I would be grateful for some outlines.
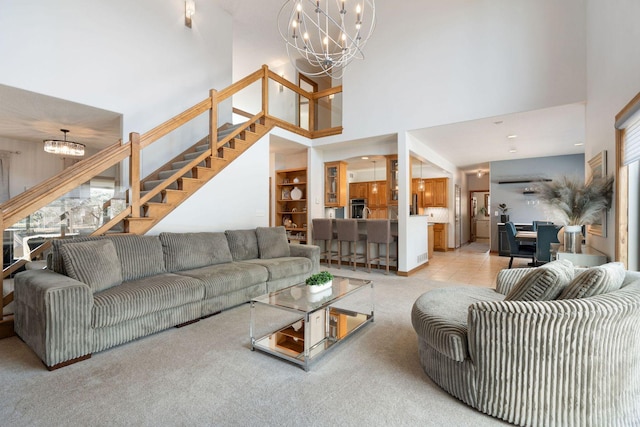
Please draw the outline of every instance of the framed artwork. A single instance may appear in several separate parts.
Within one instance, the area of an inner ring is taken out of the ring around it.
[[[603,150],[591,159],[588,162],[591,172],[590,180],[605,177],[607,176],[607,159],[606,150]],[[602,209],[600,218],[592,224],[587,225],[587,232],[590,234],[603,237],[606,237],[607,213],[606,209]]]

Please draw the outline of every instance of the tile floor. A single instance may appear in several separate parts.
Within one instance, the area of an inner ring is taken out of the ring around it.
[[[478,252],[471,249],[472,245],[466,245],[454,251],[442,252],[435,252],[427,267],[415,273],[412,277],[419,277],[439,281],[445,281],[449,283],[455,283],[475,285],[485,287],[495,287],[495,279],[500,270],[508,268],[509,257],[501,257],[488,251],[484,252]],[[520,267],[526,267],[528,260],[515,258],[513,264],[513,268]]]

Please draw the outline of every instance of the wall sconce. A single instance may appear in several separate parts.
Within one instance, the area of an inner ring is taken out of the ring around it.
[[[279,91],[280,93],[284,92],[284,86],[285,85],[281,84],[279,86]],[[285,74],[283,73],[281,73],[280,77],[285,78]]]
[[[185,0],[185,26],[189,27],[190,29],[192,26],[192,17],[195,13],[195,0]]]

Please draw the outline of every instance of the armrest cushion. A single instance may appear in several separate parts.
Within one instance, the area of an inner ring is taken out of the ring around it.
[[[311,245],[289,244],[291,257],[305,257],[310,259],[312,263],[311,273],[316,273],[319,271],[320,251],[320,246]]]
[[[33,270],[20,273],[15,277],[15,331],[49,367],[91,353],[92,334],[91,323],[91,314],[93,303],[93,295],[88,285],[61,274],[46,270]]]

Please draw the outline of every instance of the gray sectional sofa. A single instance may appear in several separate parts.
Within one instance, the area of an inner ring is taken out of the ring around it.
[[[606,266],[570,271],[570,278],[558,273],[559,287],[552,288],[544,270],[532,268],[504,270],[498,274],[496,289],[472,287],[451,287],[432,290],[419,297],[412,308],[412,323],[417,334],[420,362],[429,377],[450,394],[482,412],[520,426],[592,426],[637,425],[640,420],[640,272],[626,271],[616,262]],[[526,284],[527,278],[536,275],[538,282]]]
[[[50,370],[87,358],[92,354],[171,327],[186,324],[248,301],[253,297],[299,283],[319,270],[319,247],[309,245],[289,245],[284,227],[260,227],[254,230],[231,230],[223,232],[181,233],[162,233],[157,236],[122,235],[54,240],[48,269],[23,272],[15,276],[15,331],[33,350]]]

